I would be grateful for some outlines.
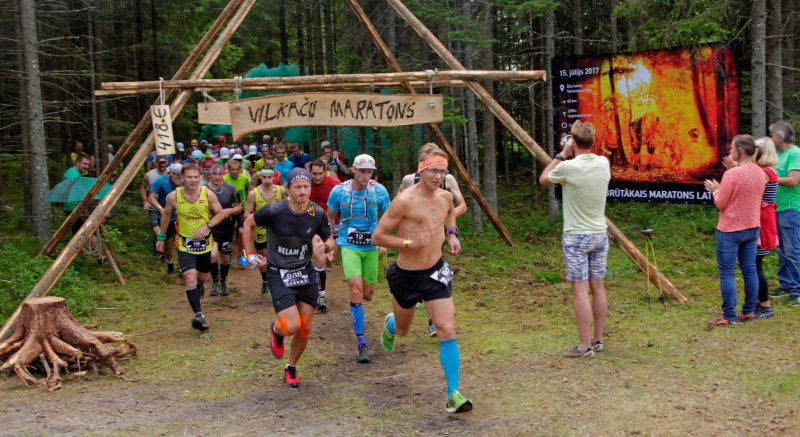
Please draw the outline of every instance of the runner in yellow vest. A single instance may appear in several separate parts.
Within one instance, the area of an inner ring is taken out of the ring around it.
[[[257,185],[247,194],[247,203],[245,219],[263,206],[280,201],[283,197],[282,187],[274,185],[274,170],[268,169],[264,169],[259,172],[259,180]],[[267,238],[267,233],[265,228],[257,228],[254,237],[256,252],[266,258]],[[262,279],[261,295],[265,297],[270,295],[267,279],[267,265],[260,268]]]
[[[175,207],[177,232],[175,243],[178,250],[178,261],[186,282],[186,292],[187,298],[195,314],[191,322],[193,328],[204,331],[209,328],[201,309],[200,300],[204,294],[203,282],[210,278],[211,253],[213,241],[210,230],[224,219],[223,210],[215,194],[200,185],[200,169],[195,163],[188,163],[182,167],[184,187],[178,188],[167,196],[165,210],[169,211]],[[170,214],[162,214],[159,232],[157,238],[157,250],[163,251]]]
[[[241,199],[245,200],[245,208],[247,191],[250,183],[250,178],[243,172],[242,161],[236,160],[231,160],[228,164],[228,173],[223,176],[223,181],[233,185],[237,190]],[[235,217],[236,229],[237,233],[235,239],[236,247],[234,253],[240,257],[239,263],[243,267],[247,262],[242,255],[244,246],[241,240],[241,228],[244,222],[244,215],[240,214]]]

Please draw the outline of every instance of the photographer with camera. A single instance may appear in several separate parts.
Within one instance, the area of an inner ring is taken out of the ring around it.
[[[563,211],[564,223],[562,239],[563,254],[567,278],[571,283],[574,299],[574,307],[580,340],[580,344],[562,355],[570,358],[593,357],[595,351],[603,350],[603,334],[607,310],[607,302],[603,280],[605,275],[609,245],[604,214],[608,184],[610,180],[610,167],[608,158],[591,153],[596,133],[594,126],[588,122],[575,121],[571,129],[571,134],[562,138],[562,151],[556,155],[541,174],[540,183],[545,186],[561,184],[563,192]],[[590,303],[589,294],[590,289],[594,299]],[[590,331],[594,320],[594,332],[592,337]]]

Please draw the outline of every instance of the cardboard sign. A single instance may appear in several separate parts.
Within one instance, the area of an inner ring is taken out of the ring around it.
[[[228,102],[233,137],[238,138],[249,133],[287,127],[324,126],[350,126],[387,127],[431,123],[441,123],[443,119],[443,99],[441,95],[391,95],[356,93],[301,93],[257,98]]]
[[[170,110],[168,105],[151,105],[151,118],[152,118],[156,155],[171,155],[175,153],[175,149]]]
[[[198,103],[197,111],[199,124],[218,124],[229,125],[231,124],[230,113],[228,102],[208,102],[206,103]]]

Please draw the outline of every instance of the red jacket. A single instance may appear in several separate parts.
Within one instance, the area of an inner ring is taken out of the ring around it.
[[[340,184],[339,180],[334,177],[325,175],[320,184],[311,184],[311,193],[309,199],[324,209],[327,214],[328,208],[327,203],[330,193],[335,186]]]

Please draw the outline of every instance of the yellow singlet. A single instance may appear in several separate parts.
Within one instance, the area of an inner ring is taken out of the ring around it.
[[[282,199],[282,194],[281,187],[276,185],[276,190],[275,197],[272,202],[267,202],[263,197],[261,192],[257,187],[254,189],[255,193],[255,207],[254,212],[269,203],[276,203]],[[255,242],[259,243],[263,243],[267,241],[266,229],[258,227],[256,230],[254,238]]]
[[[192,243],[191,248],[187,248],[184,241],[193,239],[193,232],[200,227],[208,223],[211,217],[211,206],[208,200],[207,187],[200,186],[201,191],[196,202],[188,202],[182,194],[183,188],[176,188],[176,217],[177,233],[179,237],[175,239],[175,243],[179,250],[188,253],[198,255],[210,252],[212,248],[213,240],[210,232],[203,241]]]

